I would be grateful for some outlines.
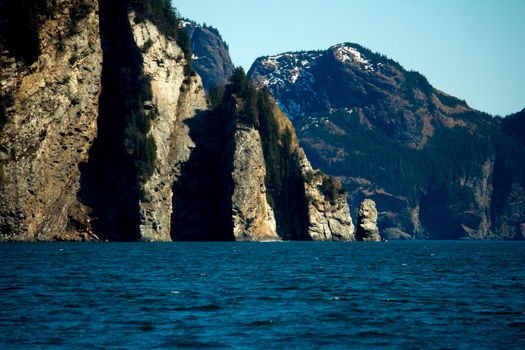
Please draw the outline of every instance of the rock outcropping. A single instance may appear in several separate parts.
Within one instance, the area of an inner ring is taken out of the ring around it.
[[[232,213],[233,234],[236,241],[253,241],[280,240],[276,230],[276,223],[273,210],[267,201],[265,180],[266,172],[261,138],[258,130],[241,125],[236,125],[234,136],[234,147],[232,176],[233,180]]]
[[[144,184],[144,199],[140,202],[141,220],[140,229],[141,239],[151,241],[171,241],[172,188],[180,171],[180,166],[189,159],[194,144],[189,135],[189,128],[184,124],[185,120],[194,116],[197,110],[204,110],[208,108],[206,95],[199,78],[195,76],[187,77],[184,73],[184,54],[174,41],[168,39],[161,34],[155,25],[148,21],[141,23],[136,23],[132,15],[130,19],[135,40],[142,53],[144,61],[144,74],[150,78],[152,99],[147,108],[155,111],[156,115],[151,124],[150,133],[156,145],[155,170],[151,177]]]
[[[308,235],[314,240],[322,240],[347,241],[354,240],[354,226],[351,218],[349,214],[350,209],[345,195],[341,195],[342,191],[342,187],[338,180],[332,179],[319,170],[314,170],[301,148],[298,152],[303,176],[305,179],[305,190],[308,207]],[[328,193],[329,198],[327,198],[327,194],[323,193],[323,186],[329,183],[334,186],[341,186],[340,188],[329,189],[329,191],[339,191],[339,194]]]
[[[376,206],[374,201],[370,199],[365,199],[361,204],[359,209],[357,221],[357,225],[356,236],[357,241],[368,241],[377,242],[381,241],[381,239],[377,225],[377,211]]]
[[[137,22],[133,11],[124,3],[102,3],[100,9],[96,1],[83,0],[80,7],[78,1],[61,0],[47,8],[46,16],[37,15],[39,56],[31,66],[2,46],[2,129],[0,133],[0,231],[2,240],[104,239],[117,240],[170,240],[172,186],[180,172],[180,164],[189,158],[193,144],[184,120],[193,116],[197,110],[207,108],[207,99],[199,77],[189,75],[184,54],[175,41],[163,34],[147,18]],[[141,157],[141,139],[154,151]],[[139,177],[139,168],[146,164],[152,168]],[[136,151],[135,161],[125,159]]]
[[[354,239],[354,229],[346,200],[346,196],[337,180],[329,177],[317,170],[313,170],[303,151],[299,146],[293,125],[280,110],[273,99],[266,90],[256,92],[244,76],[242,70],[237,70],[231,84],[226,87],[226,92],[220,110],[227,111],[223,118],[233,123],[235,142],[229,146],[234,148],[227,153],[233,154],[232,169],[233,186],[232,205],[232,215],[234,236],[236,240],[265,240],[288,239],[313,240],[341,240],[348,241]]]

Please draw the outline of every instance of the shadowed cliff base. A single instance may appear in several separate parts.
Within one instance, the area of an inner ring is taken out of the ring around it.
[[[299,146],[292,125],[278,107],[267,90],[257,91],[247,79],[242,69],[237,69],[225,89],[211,89],[212,110],[200,113],[194,118],[184,121],[190,130],[190,136],[195,144],[189,160],[182,166],[180,175],[173,188],[172,239],[197,241],[208,240],[232,240],[249,241],[272,240],[353,240],[353,227],[343,193],[337,190],[327,191],[323,187],[326,182],[331,183],[335,181],[312,169]]]
[[[116,241],[140,239],[139,226],[139,201],[141,197],[141,176],[148,176],[151,170],[141,170],[145,165],[142,159],[148,159],[150,153],[147,149],[148,141],[144,136],[149,126],[143,107],[143,101],[147,100],[151,92],[148,79],[143,75],[143,61],[140,51],[135,42],[128,18],[128,1],[100,1],[100,31],[103,53],[102,90],[99,102],[98,134],[90,151],[89,161],[81,167],[81,189],[79,195],[81,201],[92,209],[93,229],[102,238]]]
[[[308,215],[308,208],[303,175],[299,166],[299,161],[296,151],[298,146],[295,134],[291,126],[286,124],[287,120],[285,115],[278,116],[280,112],[268,89],[263,89],[258,92],[257,105],[259,117],[259,127],[266,167],[266,174],[265,181],[267,189],[267,200],[274,211],[277,227],[277,231],[282,238],[288,240],[312,240],[308,233],[309,220]]]
[[[215,111],[201,111],[193,118],[184,121],[190,130],[190,136],[195,146],[188,161],[181,167],[181,175],[173,187],[173,205],[171,237],[173,241],[234,241],[231,215],[233,186],[231,177],[232,161],[231,151],[226,151],[226,144],[231,137],[225,134],[232,131],[226,127],[224,118]]]

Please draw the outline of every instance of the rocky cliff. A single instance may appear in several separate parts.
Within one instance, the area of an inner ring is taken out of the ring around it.
[[[295,131],[290,122],[280,110],[267,90],[257,91],[246,78],[242,69],[237,69],[222,96],[212,99],[218,102],[210,111],[199,116],[194,122],[201,126],[192,127],[197,147],[185,170],[185,180],[180,183],[176,191],[179,199],[184,199],[184,193],[195,193],[193,203],[180,204],[174,213],[184,229],[177,233],[176,239],[190,239],[186,232],[192,232],[201,239],[257,241],[264,240],[353,240],[353,227],[345,195],[338,181],[312,169],[297,141]],[[205,215],[196,216],[195,211]],[[215,230],[204,230],[205,226]]]
[[[260,87],[268,87],[283,110],[294,122],[300,141],[313,165],[341,179],[350,195],[351,208],[356,208],[364,198],[373,198],[377,203],[379,228],[389,238],[480,239],[521,237],[521,223],[525,221],[525,211],[521,210],[520,190],[525,183],[525,166],[521,166],[525,150],[509,125],[519,125],[519,117],[515,116],[505,122],[472,109],[463,101],[433,88],[424,76],[416,72],[406,70],[398,63],[351,42],[334,46],[324,51],[291,52],[257,59],[247,75]]]
[[[305,191],[307,200],[308,216],[308,236],[315,240],[332,240],[339,241],[354,240],[354,226],[351,218],[348,214],[350,209],[340,181],[326,175],[319,170],[314,170],[306,157],[303,150],[299,148],[298,153],[299,163],[301,167],[302,174],[305,181]]]
[[[13,44],[13,28],[0,36],[2,73],[0,120],[0,240],[62,240],[101,239],[114,241],[225,240],[269,240],[292,239],[353,240],[353,228],[345,195],[338,181],[312,169],[297,141],[293,127],[266,90],[257,92],[240,69],[219,99],[215,94],[209,102],[199,76],[191,68],[187,38],[169,3],[161,1],[115,1],[63,0],[58,2],[35,1],[31,19],[36,46],[28,52]],[[13,13],[27,8],[13,3]],[[2,17],[0,29],[6,28],[6,21]]]
[[[261,137],[258,130],[238,123],[235,128],[234,135],[233,166],[232,173],[233,183],[232,206],[232,217],[233,233],[235,241],[243,241],[278,240],[274,212],[267,200],[266,194],[267,190],[265,182],[266,172]]]
[[[132,15],[131,19],[134,38],[143,55],[144,65],[144,74],[150,78],[152,101],[145,106],[156,114],[151,123],[150,133],[156,145],[155,170],[152,175],[144,184],[144,199],[140,202],[141,220],[140,230],[142,239],[147,240],[171,240],[172,187],[180,171],[180,165],[188,159],[194,145],[189,135],[189,129],[184,123],[185,119],[193,117],[196,111],[207,109],[207,99],[199,79],[194,76],[187,77],[184,73],[184,54],[175,42],[168,39],[161,34],[155,25],[148,21],[141,23],[136,23]]]
[[[200,25],[192,21],[184,20],[182,24],[185,30],[191,39],[192,57],[192,66],[202,79],[203,84],[207,92],[212,85],[225,85],[232,74],[234,70],[234,66],[230,57],[228,45],[225,42],[216,28],[205,25]]]
[[[207,108],[207,100],[199,78],[188,74],[186,58],[177,43],[146,18],[137,21],[135,10],[124,3],[101,2],[100,9],[95,1],[64,1],[51,8],[47,16],[37,16],[40,54],[30,67],[5,46],[2,52],[2,108],[5,112],[5,124],[0,135],[2,153],[0,199],[0,228],[4,239],[29,240],[71,239],[154,240],[170,240],[171,222],[171,188],[177,177],[179,164],[187,159],[193,146],[185,120],[195,114],[195,110]]]
[[[101,90],[102,53],[99,29],[98,6],[96,1],[84,1],[82,9],[74,8],[76,1],[62,1],[48,18],[39,17],[33,20],[43,22],[37,38],[41,47],[38,58],[33,62],[26,62],[22,57],[18,57],[5,46],[1,47],[1,90],[2,108],[5,112],[3,126],[0,132],[0,232],[2,240],[9,239],[25,240],[63,238],[79,238],[74,219],[82,210],[76,196],[80,186],[80,176],[79,165],[87,160],[90,146],[97,133],[97,120],[99,95]]]

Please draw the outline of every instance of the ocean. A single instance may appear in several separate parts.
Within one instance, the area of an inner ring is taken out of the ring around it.
[[[220,348],[249,349],[525,349],[525,243],[492,241],[390,241],[385,243],[290,242],[254,243],[0,243],[0,349],[172,349],[183,348],[216,349]]]

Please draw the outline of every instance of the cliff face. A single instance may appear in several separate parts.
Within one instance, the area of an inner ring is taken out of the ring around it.
[[[342,195],[342,187],[338,188],[324,188],[328,182],[332,186],[337,186],[337,180],[332,179],[320,171],[312,168],[302,149],[299,149],[298,154],[299,162],[305,183],[305,192],[307,200],[308,216],[308,236],[314,240],[320,240],[349,241],[354,240],[354,226],[350,214],[350,209],[345,195]]]
[[[244,83],[242,75],[240,85],[247,84],[238,91],[232,87],[234,83],[226,87],[226,95],[223,103],[230,106],[225,115],[234,125],[233,161],[232,175],[233,179],[232,214],[234,237],[238,240],[264,240],[287,239],[314,240],[353,240],[353,227],[345,194],[337,181],[312,168],[303,151],[299,146],[293,127],[266,90],[256,92],[248,81]],[[230,90],[232,95],[228,96]]]
[[[1,239],[13,239],[22,240],[64,238],[78,238],[75,219],[81,210],[76,194],[80,186],[79,181],[80,176],[79,165],[87,160],[89,148],[97,132],[96,119],[98,112],[98,99],[101,87],[102,54],[96,1],[84,1],[81,14],[76,12],[75,1],[63,1],[50,18],[45,19],[39,34],[42,49],[38,58],[30,67],[13,57],[3,48],[0,56],[1,74],[1,95],[5,110],[5,124],[0,133],[0,229]],[[73,13],[79,16],[73,24]]]
[[[185,120],[194,116],[196,111],[207,109],[207,101],[205,93],[198,77],[187,77],[184,73],[184,54],[174,41],[169,40],[160,33],[155,25],[148,21],[141,23],[135,23],[133,16],[130,16],[134,38],[142,54],[144,62],[144,74],[150,78],[152,98],[146,107],[155,114],[149,133],[153,138],[156,146],[155,169],[152,175],[143,185],[144,197],[140,202],[140,231],[141,239],[151,241],[171,241],[172,188],[180,172],[180,165],[188,160],[194,144],[189,135],[189,128],[184,124]]]
[[[342,188],[336,180],[312,169],[297,141],[295,130],[267,92],[256,92],[243,73],[227,87],[221,103],[211,109],[199,76],[190,69],[182,28],[168,21],[177,21],[176,16],[163,16],[171,7],[161,1],[155,9],[139,1],[105,2],[61,0],[49,7],[45,15],[36,15],[35,29],[38,39],[31,56],[17,56],[0,36],[2,73],[0,121],[0,240],[62,240],[101,239],[114,241],[225,240],[265,240],[298,239],[353,240],[353,226]],[[29,59],[37,59],[29,66]]]
[[[40,53],[35,63],[29,67],[6,50],[2,50],[2,109],[5,122],[0,134],[1,149],[0,228],[3,240],[103,239],[118,240],[170,240],[171,222],[172,187],[180,172],[180,166],[190,155],[193,144],[184,120],[193,116],[196,110],[207,108],[207,99],[198,76],[189,76],[183,51],[147,19],[138,21],[125,3],[102,2],[100,9],[95,1],[63,1],[57,3],[49,16],[37,16]]]
[[[341,179],[348,193],[351,207],[356,209],[364,198],[372,198],[377,202],[378,226],[387,238],[480,239],[500,238],[521,239],[521,223],[525,222],[525,213],[511,196],[522,197],[518,194],[525,185],[525,152],[519,132],[523,123],[522,112],[502,120],[471,109],[465,102],[432,87],[425,77],[416,72],[407,71],[398,63],[351,42],[334,46],[324,51],[291,52],[256,59],[248,74],[258,87],[266,86],[272,93],[279,105],[292,119],[302,146],[314,166]]]
[[[185,30],[191,38],[192,56],[192,66],[202,79],[203,85],[207,91],[213,85],[225,85],[235,69],[230,57],[228,46],[224,41],[217,29],[204,25],[200,25],[191,21],[184,21],[182,24]]]
[[[266,170],[260,134],[258,130],[237,124],[234,136],[234,147],[232,177],[233,181],[232,210],[233,234],[236,241],[243,241],[278,240],[274,213],[267,201],[265,180]]]

